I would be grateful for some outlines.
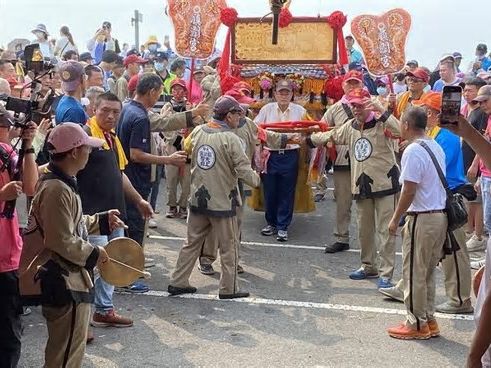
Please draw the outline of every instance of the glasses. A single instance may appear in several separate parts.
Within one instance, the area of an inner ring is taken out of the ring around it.
[[[239,110],[233,110],[229,112],[234,115],[239,115],[243,113],[243,111]]]
[[[407,77],[407,82],[416,83],[420,83],[425,82],[421,79],[412,77]]]

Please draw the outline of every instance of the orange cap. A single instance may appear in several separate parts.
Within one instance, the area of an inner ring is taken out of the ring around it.
[[[412,102],[416,106],[426,106],[434,110],[441,111],[442,103],[442,94],[437,92],[430,92],[426,94],[421,98],[422,99]]]

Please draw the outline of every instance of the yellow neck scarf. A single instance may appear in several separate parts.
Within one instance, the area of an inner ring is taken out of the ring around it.
[[[436,127],[430,128],[428,129],[427,134],[430,138],[435,139],[438,135],[441,129],[439,126],[434,126]]]
[[[400,119],[400,118],[407,108],[409,104],[413,102],[414,101],[420,101],[418,100],[411,100],[411,92],[407,91],[401,95],[400,99],[397,104],[395,114],[396,118]],[[423,93],[421,97],[419,98],[421,99],[426,93]]]
[[[87,124],[90,128],[91,134],[93,137],[98,138],[104,140],[103,149],[107,150],[111,149],[104,134],[104,132],[99,126],[96,120],[96,116],[90,118]],[[118,156],[118,160],[120,171],[124,170],[128,163],[128,161],[125,155],[123,148],[119,139],[115,134],[113,129],[109,134],[113,135],[114,140],[113,140],[115,147],[115,151]]]

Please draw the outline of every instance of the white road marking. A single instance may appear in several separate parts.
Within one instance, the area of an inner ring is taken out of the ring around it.
[[[209,294],[185,294],[181,295],[171,297],[176,298],[200,300],[204,300],[224,302],[230,302],[261,305],[269,305],[313,309],[319,309],[370,313],[396,315],[406,315],[406,310],[400,309],[369,307],[349,305],[324,303],[283,300],[258,298],[254,297],[226,300],[219,299],[218,296]],[[473,321],[474,317],[471,315],[453,314],[455,315],[436,313],[435,316],[442,319],[454,320]],[[169,297],[169,293],[162,291],[150,291],[143,294],[136,294],[137,296],[162,297]]]
[[[261,247],[282,248],[298,249],[319,250],[325,251],[325,247],[313,246],[297,244],[272,243],[258,242],[252,242],[242,241],[241,243],[245,245],[257,246]],[[159,240],[182,241],[186,238],[178,237],[174,237],[155,235],[149,235],[148,237],[151,239]],[[360,253],[360,249],[350,249],[345,252]],[[402,257],[402,253],[398,252],[395,254]]]

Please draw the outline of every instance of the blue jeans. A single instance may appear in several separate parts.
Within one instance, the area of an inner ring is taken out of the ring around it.
[[[480,180],[481,186],[482,199],[483,211],[483,216],[485,228],[490,235],[491,233],[491,177],[481,176]]]
[[[299,155],[298,150],[286,150],[284,153],[272,152],[268,162],[268,166],[267,173],[262,176],[265,204],[265,217],[268,224],[274,226],[279,230],[287,230],[292,220],[294,208],[295,193],[298,170]]]
[[[114,286],[107,283],[101,278],[99,273],[97,271],[95,275],[94,286],[95,295],[94,302],[95,308],[97,313],[105,315],[114,308],[113,304],[113,300]],[[89,236],[88,240],[92,245],[97,246],[106,246],[109,241],[115,238],[122,237],[124,236],[124,228],[118,228],[113,231],[109,236],[105,236],[99,235]]]

